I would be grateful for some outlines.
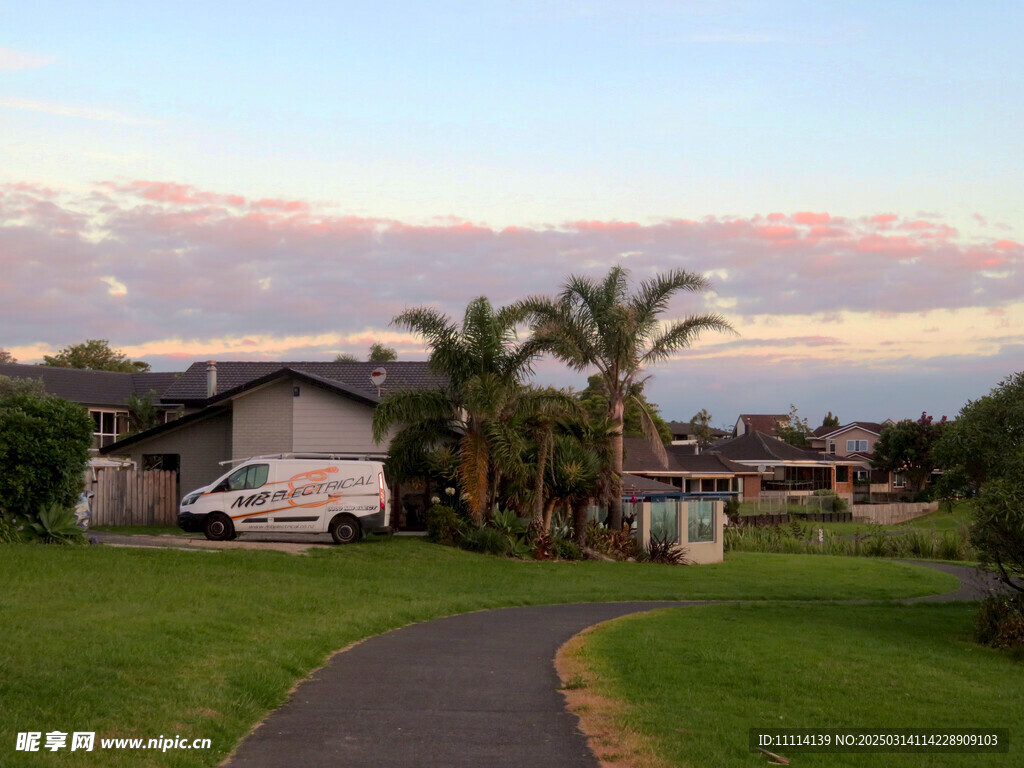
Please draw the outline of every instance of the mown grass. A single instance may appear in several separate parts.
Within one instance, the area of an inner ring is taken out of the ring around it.
[[[620,725],[638,734],[669,766],[765,766],[765,756],[748,751],[749,727],[819,728],[976,727],[1010,729],[1010,754],[794,754],[783,748],[771,750],[802,766],[951,766],[1020,765],[1024,738],[1024,665],[1007,655],[975,645],[970,639],[975,604],[956,603],[901,605],[730,605],[674,609],[627,617],[602,626],[585,636],[577,656],[598,694],[620,701]]]
[[[311,551],[308,555],[242,550],[213,551],[14,545],[0,547],[0,765],[215,766],[259,719],[286,700],[288,690],[333,652],[357,640],[417,621],[473,610],[514,605],[606,600],[663,599],[811,600],[837,598],[884,599],[954,590],[958,583],[949,575],[901,564],[866,559],[735,554],[722,564],[689,568],[626,563],[538,563],[500,559],[408,539],[386,539],[377,542]],[[161,754],[120,751],[15,753],[13,749],[18,731],[96,731],[97,738],[177,736],[213,739],[212,751],[171,751]]]

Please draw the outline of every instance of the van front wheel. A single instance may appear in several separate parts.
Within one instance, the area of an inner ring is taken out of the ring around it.
[[[203,530],[207,539],[214,541],[223,541],[235,538],[235,533],[233,524],[230,518],[222,512],[216,512],[208,515],[204,523]]]
[[[349,515],[338,515],[330,522],[329,531],[335,543],[340,544],[347,544],[355,542],[359,540],[362,534],[361,527],[357,519]]]

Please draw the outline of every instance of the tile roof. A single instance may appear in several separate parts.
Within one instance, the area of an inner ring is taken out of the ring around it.
[[[880,423],[863,421],[856,421],[837,427],[818,427],[812,433],[817,437],[827,437],[833,434],[844,432],[852,428],[859,428],[876,434],[880,434],[884,425]]]
[[[126,373],[22,364],[0,364],[0,377],[41,379],[47,393],[85,405],[114,407],[126,405],[129,395],[136,394],[143,395],[152,389],[160,393],[174,382],[175,373]]]
[[[426,361],[396,361],[387,363],[306,361],[302,362],[255,362],[217,361],[217,394],[223,393],[285,368],[303,372],[315,377],[337,383],[376,398],[377,392],[370,380],[370,374],[375,368],[384,367],[388,374],[381,394],[391,390],[429,388],[443,386],[445,379],[431,369]],[[163,401],[196,404],[207,401],[207,362],[195,362],[164,392]]]
[[[770,435],[754,430],[738,437],[717,441],[707,448],[708,452],[717,453],[734,461],[763,461],[767,463],[782,461],[828,461],[820,452],[798,448]]]
[[[664,467],[659,461],[644,438],[623,438],[624,449],[623,466],[624,472],[655,472],[706,473],[720,474],[727,473],[751,473],[751,468],[737,464],[720,455],[706,452],[694,454],[691,446],[665,446],[668,457],[668,467]]]
[[[634,491],[644,493],[673,493],[678,494],[682,493],[681,489],[670,484],[633,474],[624,473],[622,477],[622,492],[624,496],[630,494]]]
[[[685,422],[671,421],[666,423],[672,435],[681,434],[693,434],[696,426],[691,422]],[[730,433],[727,431],[708,426],[710,433],[713,437],[718,436],[724,436]]]

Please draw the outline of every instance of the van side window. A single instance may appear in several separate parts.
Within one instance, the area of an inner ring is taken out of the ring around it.
[[[266,483],[268,476],[269,465],[265,464],[256,464],[241,468],[230,475],[228,479],[228,486],[229,490],[234,491],[258,488]]]

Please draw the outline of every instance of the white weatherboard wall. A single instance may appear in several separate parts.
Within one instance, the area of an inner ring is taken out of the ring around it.
[[[298,397],[293,397],[293,451],[298,452],[324,452],[379,453],[386,452],[391,440],[386,438],[380,445],[373,441],[372,430],[373,408],[369,405],[329,392],[308,384],[293,382],[300,388]]]
[[[237,459],[293,451],[293,410],[292,381],[286,380],[271,384],[236,398],[233,403],[233,433],[232,438],[233,458]]]

